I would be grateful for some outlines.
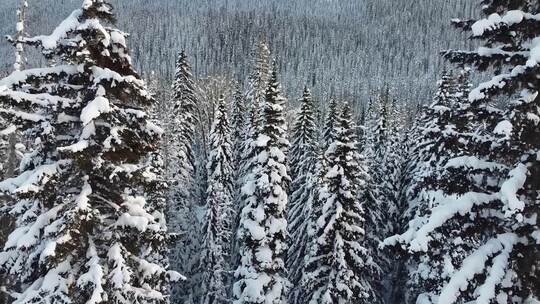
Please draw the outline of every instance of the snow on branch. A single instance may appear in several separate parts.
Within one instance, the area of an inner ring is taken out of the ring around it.
[[[527,179],[528,169],[525,165],[519,164],[518,166],[509,172],[509,178],[502,185],[500,189],[500,193],[501,199],[505,204],[505,208],[507,208],[506,216],[510,216],[516,212],[521,211],[525,208],[525,203],[517,197],[517,192],[522,189]]]
[[[44,35],[38,36],[31,38],[24,39],[25,42],[30,43],[35,43],[40,44],[43,48],[48,49],[54,49],[57,45],[58,41],[62,39],[67,37],[68,33],[76,29],[80,24],[79,19],[82,15],[83,11],[80,9],[72,12],[70,16],[60,23],[60,25],[53,31],[51,35]]]
[[[506,169],[506,166],[498,163],[482,160],[475,156],[462,156],[460,157],[452,158],[446,163],[445,168],[463,168],[484,169],[488,169],[493,171],[498,170],[502,170]]]
[[[41,68],[28,69],[21,71],[16,71],[4,78],[0,80],[0,92],[4,91],[11,87],[17,86],[29,82],[29,78],[42,77],[51,77],[51,75],[59,75],[64,74],[71,75],[76,73],[85,67],[82,65],[61,65],[53,67]]]
[[[1,182],[0,183],[0,191],[6,192],[17,193],[38,192],[52,177],[58,173],[58,163],[49,164],[40,166],[35,169],[30,171],[26,171],[16,177],[7,179]]]
[[[95,304],[103,302],[104,289],[102,285],[102,282],[104,278],[104,272],[102,267],[100,264],[100,259],[98,255],[93,241],[89,239],[87,254],[88,261],[86,264],[88,271],[84,273],[78,278],[77,282],[77,286],[84,288],[89,286],[92,290],[90,298],[87,300],[86,304]]]
[[[502,26],[510,26],[518,24],[526,20],[536,21],[540,21],[540,14],[534,14],[526,13],[522,11],[518,10],[512,10],[501,16],[496,13],[492,14],[487,18],[479,20],[472,25],[471,28],[474,37],[479,37],[491,31],[499,28]]]
[[[438,304],[452,304],[456,302],[461,290],[466,290],[470,281],[477,275],[485,272],[488,260],[498,253],[500,254],[493,259],[493,265],[489,269],[485,283],[475,291],[479,297],[475,303],[480,304],[488,304],[495,295],[495,287],[503,278],[507,268],[509,256],[514,246],[519,240],[516,234],[508,233],[499,235],[495,238],[491,239],[464,260],[461,269],[452,275],[451,279],[442,290],[439,297]]]
[[[429,235],[438,228],[444,225],[446,221],[452,218],[457,214],[465,215],[471,211],[474,206],[483,205],[498,199],[499,194],[490,194],[471,192],[461,195],[455,195],[445,196],[439,191],[431,191],[426,194],[439,203],[438,206],[434,207],[430,215],[426,218],[422,218],[420,222],[417,220],[409,222],[409,228],[404,234],[391,237],[385,240],[380,246],[389,246],[394,245],[399,242],[409,244],[409,249],[414,252],[424,251],[425,253],[428,249],[428,244],[431,239]]]

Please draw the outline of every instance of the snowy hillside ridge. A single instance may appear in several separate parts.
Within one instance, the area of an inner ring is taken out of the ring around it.
[[[119,25],[133,36],[129,38],[133,51],[134,64],[146,76],[154,70],[164,86],[173,78],[175,70],[172,64],[179,50],[184,49],[197,56],[192,61],[196,75],[220,75],[229,72],[236,78],[249,74],[250,68],[245,59],[251,54],[252,46],[261,36],[266,36],[280,63],[283,81],[291,84],[284,89],[287,96],[294,96],[308,83],[314,93],[325,98],[333,96],[349,101],[354,108],[366,102],[363,97],[387,83],[402,83],[395,89],[396,93],[414,104],[433,91],[437,75],[445,65],[437,54],[442,48],[462,46],[462,35],[445,30],[450,18],[457,16],[474,17],[476,4],[472,1],[421,0],[410,6],[410,1],[373,1],[361,2],[354,0],[329,1],[323,0],[303,0],[290,2],[238,0],[234,1],[214,0],[206,2],[156,0],[151,2],[140,0],[117,0],[112,4],[123,13],[118,15]],[[45,0],[33,3],[28,11],[29,21],[25,29],[30,35],[54,29],[60,20],[80,5],[80,1],[70,0],[64,2]],[[7,29],[2,34],[11,34],[13,14],[19,0],[4,0],[4,10],[0,11],[0,28]],[[0,45],[0,58],[11,58],[12,51],[8,45]],[[35,55],[28,54],[31,63],[35,62]],[[387,13],[393,11],[402,12],[394,16]],[[425,47],[417,48],[419,39]],[[296,84],[294,79],[303,79]],[[339,84],[348,83],[346,88]],[[5,68],[12,63],[5,62]]]

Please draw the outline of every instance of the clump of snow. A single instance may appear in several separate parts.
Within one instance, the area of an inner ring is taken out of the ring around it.
[[[463,156],[459,157],[453,158],[446,163],[445,168],[458,168],[462,167],[480,169],[501,170],[507,167],[498,163],[482,160],[475,156]]]
[[[532,67],[533,67],[540,63],[540,37],[538,37],[532,40],[529,58],[526,64],[527,66]]]
[[[122,227],[131,227],[136,229],[142,232],[146,231],[150,227],[154,227],[150,225],[155,220],[153,216],[147,212],[144,208],[146,200],[142,197],[125,196],[122,206],[128,210],[120,216],[115,225]]]
[[[87,210],[89,206],[89,197],[92,193],[92,189],[88,181],[89,176],[85,176],[84,179],[84,184],[82,188],[81,192],[77,198],[76,197],[76,202],[77,208],[81,209],[82,210]]]
[[[503,135],[507,137],[508,137],[512,134],[513,128],[513,126],[511,122],[507,120],[505,120],[498,123],[494,130],[494,133],[497,134]]]
[[[76,29],[79,25],[79,19],[82,15],[83,11],[81,10],[74,10],[70,16],[60,23],[60,25],[55,29],[51,35],[45,36],[38,36],[27,40],[31,42],[40,42],[44,49],[53,49],[57,47],[58,41],[66,37],[67,37],[68,33]]]
[[[81,112],[80,118],[84,125],[89,123],[93,120],[101,115],[101,114],[110,112],[111,108],[108,99],[104,97],[105,95],[105,90],[101,85],[97,92],[96,98],[88,103],[88,104]]]
[[[260,134],[257,139],[257,140],[253,142],[254,145],[258,147],[264,147],[268,145],[268,143],[271,139],[270,137],[264,134]]]
[[[115,243],[109,250],[107,256],[109,261],[113,266],[110,272],[109,277],[114,289],[122,290],[131,280],[132,273],[126,265],[126,260],[124,259],[122,247],[119,243]]]
[[[501,200],[505,203],[508,210],[506,214],[508,216],[516,212],[523,211],[525,203],[518,198],[517,193],[524,185],[527,178],[528,168],[524,165],[520,163],[517,167],[509,172],[509,176],[510,178],[503,183],[500,190]]]
[[[498,23],[502,22],[502,19],[499,14],[493,14],[489,16],[487,17],[489,18],[479,20],[473,24],[471,28],[474,36],[482,36],[486,30],[488,30],[492,28]]]

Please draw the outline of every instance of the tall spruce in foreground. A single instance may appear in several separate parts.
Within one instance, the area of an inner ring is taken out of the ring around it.
[[[228,281],[227,274],[230,270],[228,265],[232,238],[232,226],[234,217],[232,204],[233,194],[233,180],[232,155],[229,123],[227,116],[227,106],[222,96],[219,102],[211,132],[210,139],[211,149],[207,166],[208,170],[209,183],[207,194],[207,199],[205,223],[203,231],[202,252],[199,266],[202,272],[201,304],[228,303],[227,297]]]
[[[517,302],[527,300],[532,302],[540,300],[540,283],[538,279],[540,275],[540,199],[540,165],[539,161],[540,149],[540,79],[540,3],[536,1],[502,1],[484,0],[483,5],[483,13],[488,17],[477,21],[454,21],[456,26],[472,33],[472,39],[481,40],[484,46],[473,52],[459,51],[449,51],[444,56],[451,61],[474,66],[482,71],[493,67],[500,72],[489,81],[481,84],[470,93],[469,100],[473,103],[487,103],[500,95],[519,94],[518,98],[507,105],[502,119],[493,128],[496,139],[492,144],[492,159],[500,166],[506,166],[508,171],[498,186],[498,210],[505,214],[499,217],[496,233],[482,248],[494,266],[488,268],[488,262],[474,273],[488,275],[478,293],[478,301],[488,301],[494,298]],[[451,284],[455,281],[451,280],[441,296],[454,292]],[[513,282],[511,287],[494,271],[505,273],[505,278]],[[468,271],[464,267],[459,273]]]
[[[1,190],[10,194],[10,202],[6,211],[17,218],[17,229],[12,233],[0,254],[0,268],[15,276],[22,290],[13,294],[16,303],[168,303],[168,281],[179,279],[179,274],[168,270],[166,255],[168,236],[164,215],[165,201],[157,195],[163,190],[159,157],[157,151],[161,130],[149,121],[143,109],[153,102],[146,90],[144,83],[133,69],[126,44],[126,34],[112,27],[114,19],[110,6],[106,1],[85,0],[81,9],[75,10],[51,35],[23,39],[24,43],[38,48],[45,57],[58,63],[55,67],[38,68],[15,72],[0,81],[0,101],[3,105],[2,115],[18,126],[28,136],[34,139],[31,152],[24,156],[19,176],[3,181],[0,185]]]
[[[257,46],[253,58],[253,70],[248,79],[248,86],[246,96],[249,114],[245,120],[246,125],[245,136],[245,140],[242,147],[242,163],[240,169],[242,175],[246,175],[250,170],[251,161],[254,156],[254,152],[252,142],[258,138],[259,132],[262,126],[264,106],[266,90],[269,84],[269,79],[271,74],[270,59],[270,51],[268,46],[264,41],[260,41]]]
[[[355,127],[351,117],[350,109],[346,104],[337,122],[335,134],[336,138],[325,153],[325,160],[324,174],[317,202],[312,213],[312,220],[315,224],[315,234],[306,261],[303,283],[308,294],[303,303],[319,304],[326,303],[379,303],[370,283],[370,275],[373,265],[370,253],[363,245],[365,241],[364,222],[364,211],[358,193],[364,190],[367,169],[359,162],[361,158],[357,150],[356,133]]]
[[[425,264],[431,269],[444,268],[444,281],[436,287],[426,283],[426,291],[417,299],[421,303],[537,303],[540,292],[538,280],[539,270],[538,215],[539,209],[538,190],[538,159],[539,143],[536,139],[540,135],[538,105],[539,72],[537,43],[540,32],[538,22],[539,5],[537,1],[483,1],[483,10],[487,18],[476,21],[454,21],[458,27],[472,31],[472,38],[484,41],[484,46],[473,52],[449,51],[444,56],[452,61],[475,66],[482,70],[494,67],[499,73],[489,81],[481,84],[468,95],[469,106],[464,109],[460,107],[453,130],[461,135],[449,148],[455,154],[445,163],[435,191],[428,191],[432,201],[430,210],[411,222],[407,231],[397,238],[412,252],[429,257]],[[497,95],[519,93],[519,99],[506,105],[506,112],[503,116],[492,105]],[[440,257],[432,258],[432,252],[440,252]],[[444,262],[444,266],[437,265]]]
[[[172,87],[173,91],[173,108],[169,130],[173,135],[171,146],[172,155],[169,165],[172,172],[173,183],[171,187],[168,208],[168,217],[171,229],[175,232],[183,234],[181,240],[171,251],[171,264],[182,273],[190,277],[189,281],[174,289],[173,300],[181,299],[185,301],[193,295],[199,283],[196,270],[199,259],[200,235],[201,227],[195,213],[198,209],[194,195],[194,184],[195,168],[193,150],[193,146],[195,130],[197,104],[195,92],[195,84],[186,52],[182,51],[179,55],[177,61],[175,79]]]
[[[288,284],[285,272],[285,265],[287,225],[286,213],[287,209],[287,190],[290,179],[287,172],[287,151],[289,143],[286,138],[287,131],[285,121],[283,108],[285,100],[281,93],[277,77],[277,72],[274,68],[267,91],[260,131],[256,140],[252,143],[256,157],[252,158],[251,170],[246,177],[242,191],[244,199],[244,206],[242,210],[239,230],[241,263],[235,273],[237,280],[234,286],[235,303],[285,303]]]
[[[289,236],[288,241],[289,247],[287,261],[287,268],[289,275],[289,279],[293,287],[289,297],[289,303],[301,303],[304,296],[300,287],[300,281],[302,274],[305,255],[307,254],[308,236],[307,234],[309,215],[315,190],[317,161],[317,131],[315,121],[315,108],[311,93],[306,86],[303,94],[300,111],[296,122],[293,127],[290,160],[291,175],[293,178],[288,219],[289,225]]]

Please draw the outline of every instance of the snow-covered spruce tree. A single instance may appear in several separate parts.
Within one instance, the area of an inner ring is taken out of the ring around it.
[[[261,40],[258,44],[253,57],[253,70],[248,79],[248,86],[246,96],[246,100],[249,107],[249,113],[245,122],[245,140],[242,149],[242,163],[240,169],[242,175],[246,175],[250,170],[249,166],[254,155],[253,146],[252,142],[258,138],[263,118],[262,116],[264,108],[265,96],[271,72],[270,63],[270,51],[267,44]]]
[[[235,218],[232,204],[233,196],[233,175],[230,130],[227,114],[227,105],[222,96],[219,102],[211,132],[210,139],[211,150],[207,167],[209,180],[208,184],[206,214],[204,225],[201,256],[199,268],[202,273],[201,303],[205,304],[220,303],[228,303],[227,294],[228,273],[230,272],[229,261],[229,256],[231,248],[233,219]]]
[[[519,95],[516,100],[509,103],[502,120],[492,127],[497,139],[491,143],[492,153],[492,161],[498,166],[504,166],[508,172],[498,185],[497,199],[500,201],[495,210],[501,213],[496,218],[498,222],[495,231],[483,231],[490,236],[474,254],[464,262],[457,274],[466,274],[468,286],[479,286],[475,294],[477,302],[482,301],[486,302],[496,298],[513,303],[527,301],[536,302],[540,300],[540,237],[538,217],[540,212],[539,189],[540,163],[538,158],[540,147],[538,139],[540,135],[540,80],[540,3],[536,1],[487,0],[482,2],[486,18],[475,21],[454,21],[456,26],[472,33],[472,38],[483,42],[483,46],[475,51],[449,51],[445,55],[450,61],[474,66],[481,70],[495,68],[499,73],[489,81],[481,84],[470,93],[469,100],[474,104],[486,104],[500,94]],[[454,287],[464,283],[453,276],[442,292],[441,297],[451,293],[454,299],[461,299],[462,294]],[[477,262],[476,257],[483,257],[483,262],[474,269],[467,269],[467,262]],[[486,200],[474,202],[476,207],[485,204]]]
[[[412,135],[414,141],[407,158],[401,200],[403,205],[401,224],[406,226],[409,222],[417,219],[429,212],[434,200],[429,196],[430,191],[435,191],[441,188],[439,181],[442,175],[449,179],[450,175],[445,175],[444,165],[456,154],[454,150],[455,142],[463,141],[463,135],[456,130],[460,113],[458,113],[460,106],[456,97],[456,83],[451,74],[445,72],[438,84],[438,89],[432,104],[424,109],[416,122]],[[411,255],[406,258],[402,273],[397,276],[394,284],[403,294],[394,293],[394,299],[405,303],[415,303],[419,294],[428,292],[431,288],[439,288],[447,275],[443,267],[451,262],[443,249],[439,248],[425,255],[419,254]],[[458,182],[451,179],[450,183]],[[463,108],[467,108],[464,103]]]
[[[3,120],[0,126],[1,131],[0,134],[0,178],[2,179],[13,176],[18,165],[19,158],[18,157],[17,145],[19,140],[18,135],[14,126],[9,124],[9,121]],[[15,49],[15,62],[13,66],[14,71],[19,71],[24,68],[26,61],[24,53],[24,45],[23,40],[26,36],[26,30],[25,26],[28,7],[27,0],[21,0],[20,7],[16,10],[17,15],[16,32],[15,37],[7,36],[7,40],[12,43]]]
[[[414,129],[411,132],[410,150],[407,156],[404,172],[405,179],[403,183],[402,193],[400,194],[401,202],[405,211],[402,216],[405,223],[412,219],[416,211],[420,208],[417,204],[424,191],[428,190],[432,190],[434,185],[432,179],[438,174],[433,172],[443,162],[449,157],[445,155],[446,147],[449,143],[444,133],[447,129],[452,127],[453,123],[450,119],[456,115],[456,84],[454,78],[451,73],[444,71],[438,85],[433,101],[429,106],[424,108],[416,120]]]
[[[249,104],[265,102],[264,101],[267,86],[271,76],[271,53],[268,45],[264,39],[262,39],[257,44],[253,52],[252,59],[252,71],[248,78],[248,90],[246,96]]]
[[[361,158],[357,150],[355,128],[351,116],[350,108],[345,105],[336,125],[336,138],[325,153],[325,161],[324,175],[319,193],[318,202],[314,207],[312,214],[313,220],[316,224],[316,232],[306,260],[305,271],[302,282],[308,294],[303,303],[379,303],[370,283],[370,278],[373,266],[369,251],[363,245],[365,240],[364,227],[364,211],[358,193],[364,190],[364,179],[367,174],[367,168],[358,162]]]
[[[236,303],[269,303],[276,304],[286,302],[286,294],[288,286],[285,271],[285,265],[287,225],[286,213],[287,209],[287,190],[290,180],[287,171],[287,156],[288,142],[286,138],[286,127],[283,108],[285,100],[281,93],[276,68],[274,68],[266,94],[260,132],[257,139],[252,143],[256,157],[252,158],[251,170],[247,176],[242,190],[244,199],[244,206],[242,210],[239,230],[241,263],[235,274],[237,279],[233,289]]]
[[[56,28],[53,35],[22,39],[25,44],[38,48],[45,57],[56,62],[57,66],[17,71],[0,81],[0,101],[3,106],[1,114],[24,131],[24,135],[34,139],[31,150],[22,161],[20,175],[0,183],[0,190],[9,193],[9,207],[4,209],[17,218],[17,228],[9,237],[0,255],[0,268],[16,277],[20,291],[11,293],[17,303],[168,303],[168,281],[180,279],[178,273],[167,270],[166,252],[169,238],[164,217],[165,201],[154,198],[162,191],[163,183],[160,179],[159,159],[155,152],[162,131],[149,121],[143,109],[153,102],[145,89],[145,85],[133,69],[126,44],[126,34],[112,27],[114,18],[109,3],[98,0],[85,0],[81,9],[76,10]]]
[[[292,137],[291,148],[289,156],[290,161],[291,175],[293,179],[289,207],[288,221],[289,225],[287,268],[289,276],[289,280],[293,287],[289,295],[289,303],[302,303],[304,296],[300,288],[300,280],[302,276],[305,255],[307,254],[308,239],[307,230],[308,226],[309,214],[314,196],[314,189],[317,176],[316,170],[317,166],[317,131],[315,121],[315,110],[313,101],[310,90],[306,87],[301,100],[301,107],[292,131]]]
[[[456,118],[455,131],[461,133],[460,138],[447,148],[456,154],[444,164],[444,170],[438,179],[437,192],[431,192],[432,210],[411,222],[406,233],[398,237],[411,251],[427,257],[425,265],[430,266],[421,273],[430,273],[430,269],[444,268],[444,283],[438,286],[424,285],[427,290],[418,300],[426,302],[448,303],[465,302],[486,303],[525,303],[538,301],[538,223],[536,219],[538,211],[538,142],[530,139],[538,136],[538,68],[538,62],[535,58],[535,42],[539,33],[536,19],[532,17],[539,14],[538,2],[526,1],[484,1],[484,11],[489,17],[476,21],[455,21],[456,25],[472,32],[472,37],[485,41],[485,45],[474,52],[450,51],[444,55],[450,60],[475,66],[482,70],[492,67],[498,70],[498,75],[480,85],[469,94],[467,114],[461,107]],[[522,94],[519,99],[507,105],[505,114],[501,117],[491,106],[495,96],[504,93],[512,95],[518,91]],[[432,258],[432,252],[440,252],[438,257]],[[445,265],[438,267],[442,260]]]
[[[195,124],[195,113],[197,105],[194,80],[188,60],[186,52],[182,51],[179,55],[177,62],[174,82],[172,87],[174,104],[172,112],[173,112],[171,132],[176,134],[175,144],[177,145],[175,153],[176,171],[175,177],[177,184],[174,190],[175,196],[173,203],[173,207],[177,210],[190,207],[192,198],[189,192],[192,187],[192,182],[194,167],[194,158],[192,149]]]
[[[253,142],[258,139],[263,119],[262,116],[265,93],[270,75],[270,51],[267,44],[263,41],[260,41],[253,55],[252,71],[248,79],[246,97],[247,112],[244,118],[244,137],[240,147],[236,147],[236,150],[240,150],[240,158],[237,171],[237,184],[240,190],[245,183],[245,179],[252,170],[253,160],[257,153]],[[241,217],[241,212],[244,206],[245,201],[240,193],[237,197],[235,204],[237,217],[235,221],[235,227],[234,231],[238,234]],[[240,265],[240,249],[239,238],[235,236],[233,247],[232,257],[234,269]]]
[[[392,292],[386,288],[393,288],[389,282],[394,269],[395,259],[385,251],[379,251],[379,243],[387,236],[393,234],[397,216],[397,206],[398,188],[400,181],[401,152],[399,148],[401,141],[398,123],[393,109],[396,102],[392,100],[389,87],[385,87],[376,98],[371,101],[367,110],[363,152],[370,173],[369,179],[365,181],[368,185],[364,202],[366,226],[366,241],[364,246],[374,253],[373,257],[379,269],[374,275],[378,279],[374,279],[373,287],[379,296],[388,295]]]
[[[194,194],[195,183],[194,178],[195,173],[194,164],[193,146],[195,129],[195,113],[197,104],[195,92],[195,84],[186,52],[182,51],[178,57],[175,78],[172,86],[173,94],[173,104],[172,115],[169,130],[176,137],[171,139],[171,159],[169,165],[173,171],[172,176],[174,182],[171,187],[168,210],[168,217],[171,229],[182,234],[181,240],[170,252],[171,265],[182,273],[190,277],[189,283],[174,288],[173,299],[186,299],[197,292],[193,290],[197,288],[198,278],[194,276],[199,260],[200,234],[201,226],[196,216],[197,206]]]
[[[8,36],[8,41],[14,44],[15,50],[15,62],[13,66],[15,71],[19,71],[23,69],[26,62],[26,59],[24,53],[24,45],[23,40],[26,36],[26,28],[25,26],[27,10],[28,10],[28,4],[27,0],[21,0],[21,3],[19,9],[17,9],[17,16],[16,33],[14,37]]]

